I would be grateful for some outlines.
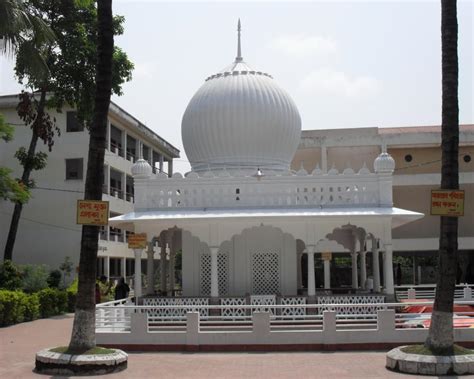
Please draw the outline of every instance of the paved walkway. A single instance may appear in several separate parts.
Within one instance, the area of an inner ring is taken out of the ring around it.
[[[128,369],[121,373],[105,376],[109,378],[194,378],[321,378],[339,379],[348,378],[396,378],[403,379],[417,376],[405,375],[391,372],[384,369],[385,357],[384,352],[342,352],[328,353],[296,352],[291,353],[133,353],[129,355]],[[72,314],[48,319],[44,319],[0,329],[0,378],[10,379],[17,378],[40,378],[44,376],[33,373],[35,352],[47,347],[64,345],[68,343],[72,326]]]

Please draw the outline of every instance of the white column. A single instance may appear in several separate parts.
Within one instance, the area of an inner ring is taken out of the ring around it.
[[[142,290],[141,269],[141,261],[142,249],[134,249],[135,260],[135,264],[134,285],[134,289],[135,297],[140,297],[142,294]]]
[[[160,152],[159,157],[159,171],[160,173],[163,172],[164,161],[164,157]]]
[[[385,270],[385,293],[390,294],[394,294],[394,289],[393,266],[393,254],[392,245],[390,244],[385,244],[385,258],[384,262]]]
[[[173,161],[171,157],[168,163],[168,175],[171,176],[172,176],[173,172]]]
[[[126,257],[122,258],[122,276],[125,280],[127,276],[126,273]]]
[[[366,261],[366,251],[361,251],[360,254],[360,287],[363,289],[365,289],[365,283],[367,278]]]
[[[219,296],[218,281],[218,247],[210,247],[211,257],[211,297],[217,298]]]
[[[373,269],[374,290],[374,292],[380,292],[380,276],[379,253],[375,239],[372,242],[372,249]]]
[[[106,138],[107,138],[106,142],[106,146],[107,150],[111,151],[111,124],[109,120],[107,122],[107,131]]]
[[[330,273],[330,262],[332,262],[328,259],[324,259],[324,287],[325,289],[329,289],[331,288]]]
[[[151,240],[153,241],[148,243],[147,258],[147,286],[146,295],[150,295],[154,293],[154,240]]]
[[[357,289],[358,287],[358,279],[357,260],[357,252],[353,251],[351,254],[352,262],[352,287],[353,289]]]
[[[105,256],[104,259],[104,274],[107,278],[108,281],[110,277],[110,258],[109,256]]]
[[[308,296],[316,296],[315,278],[314,263],[314,259],[315,247],[310,245],[311,246],[307,246],[308,264]]]

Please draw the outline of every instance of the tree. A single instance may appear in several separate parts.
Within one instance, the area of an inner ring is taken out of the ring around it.
[[[114,40],[113,35],[112,0],[98,0],[98,55],[96,75],[96,86],[93,117],[90,129],[90,137],[85,192],[85,200],[102,200],[103,167],[106,142],[107,118],[112,89],[112,61]],[[84,225],[82,231],[78,289],[73,329],[69,346],[69,351],[84,351],[95,347],[95,295],[96,263],[98,247],[99,226]]]
[[[0,38],[2,45],[3,53],[14,55],[17,51],[18,45],[24,45],[25,54],[28,51],[30,68],[38,73],[48,70],[45,60],[41,53],[36,47],[42,44],[54,41],[55,35],[49,26],[44,22],[36,9],[28,2],[21,0],[2,0],[0,3]]]
[[[25,186],[24,186],[18,181],[11,177],[11,170],[5,167],[0,167],[0,199],[9,200],[15,202],[25,203],[29,198],[29,192]],[[0,114],[0,138],[6,142],[12,141],[14,128],[5,122],[3,115]]]
[[[459,119],[458,96],[458,61],[457,42],[458,36],[457,13],[457,5],[455,0],[441,0],[442,69],[442,154],[441,189],[452,190],[459,190],[458,148],[459,144]],[[445,352],[452,353],[454,341],[453,330],[453,308],[457,266],[458,236],[458,219],[454,217],[448,217],[442,216],[440,222],[440,233],[438,259],[438,278],[431,322],[428,338],[425,342],[425,346],[436,352]]]
[[[41,168],[32,166],[41,157],[36,154],[37,141],[41,138],[50,150],[54,144],[55,120],[49,117],[48,108],[55,108],[59,113],[65,104],[76,108],[79,121],[89,125],[92,115],[94,100],[96,63],[97,43],[96,39],[97,29],[97,11],[94,0],[69,1],[57,0],[29,0],[27,3],[34,8],[57,37],[54,42],[37,41],[33,35],[30,39],[23,39],[17,47],[15,72],[20,82],[34,89],[34,96],[30,94],[29,111],[36,116],[23,118],[26,124],[32,128],[32,136],[28,150],[20,151],[16,154],[23,166],[22,183],[30,188],[34,185],[30,178],[32,171]],[[112,88],[114,93],[121,95],[121,84],[131,79],[132,64],[122,50],[115,48],[113,54]],[[4,253],[4,259],[12,259],[14,246],[23,205],[17,202],[14,209]],[[42,55],[49,68],[47,72],[39,72],[31,66],[29,59],[30,55],[30,47],[32,43]],[[122,33],[123,17],[114,17],[113,22],[113,30],[117,35]],[[46,156],[42,156],[46,165]]]

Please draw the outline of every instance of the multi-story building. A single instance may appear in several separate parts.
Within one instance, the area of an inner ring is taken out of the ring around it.
[[[439,245],[439,216],[430,216],[430,193],[432,189],[439,189],[441,180],[441,128],[437,126],[423,126],[419,127],[334,129],[302,131],[301,142],[292,162],[292,170],[298,170],[302,167],[310,173],[318,166],[325,172],[334,167],[340,170],[350,166],[356,171],[364,165],[368,165],[380,154],[382,146],[386,145],[388,151],[395,160],[396,164],[393,180],[393,199],[395,207],[416,211],[426,214],[423,218],[393,230],[393,246],[395,255],[413,258],[415,269],[412,276],[418,281],[432,282],[434,277],[428,272],[424,272],[424,257],[434,257]],[[474,201],[474,125],[460,125],[459,167],[460,175],[460,188],[465,191],[465,207],[464,216],[459,218],[459,251],[460,281],[474,281]]]
[[[14,261],[20,263],[46,264],[52,268],[57,268],[69,256],[76,266],[79,261],[81,226],[76,224],[76,201],[83,198],[88,152],[89,134],[86,128],[78,123],[73,109],[64,108],[61,113],[51,112],[60,130],[60,136],[55,137],[55,143],[51,152],[40,141],[36,150],[48,153],[47,167],[32,173],[36,185],[32,192],[32,198],[24,207],[19,226],[13,256]],[[173,169],[173,159],[179,156],[179,150],[166,141],[116,104],[110,103],[107,136],[107,147],[105,155],[105,174],[102,199],[109,201],[111,217],[133,211],[134,193],[131,166],[139,157],[139,148],[143,150],[143,156],[151,165],[154,171],[166,172],[171,176]],[[100,235],[99,248],[98,272],[110,277],[129,276],[133,273],[132,257],[134,252],[127,247],[127,231],[104,226]],[[13,156],[20,146],[28,146],[31,138],[31,130],[21,122],[15,110],[18,100],[17,96],[0,96],[0,111],[5,117],[7,122],[15,126],[14,140],[8,143],[0,142],[0,165],[13,169],[13,176],[21,176],[22,168]],[[3,252],[9,230],[13,205],[6,201],[0,201],[0,248]]]

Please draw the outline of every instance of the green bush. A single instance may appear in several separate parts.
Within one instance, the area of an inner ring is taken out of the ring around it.
[[[77,295],[78,287],[78,279],[76,278],[66,290],[68,298],[68,312],[72,313],[75,312],[75,308]]]
[[[50,288],[46,288],[38,292],[37,294],[39,301],[40,313],[43,318],[49,317],[66,312],[68,308],[68,298],[66,292],[55,289]]]
[[[36,294],[37,293],[29,295],[25,295],[24,300],[24,321],[31,321],[39,318],[40,316],[40,305],[38,295]]]
[[[27,295],[20,291],[0,290],[0,326],[5,326],[17,323],[24,321],[25,305]]]
[[[22,289],[28,293],[32,293],[40,291],[48,287],[48,267],[45,265],[22,265],[21,268],[23,278],[23,282]]]
[[[14,263],[10,260],[7,260],[0,264],[0,289],[4,289],[6,290],[13,291],[18,290],[22,288],[22,277],[21,273]]]
[[[59,287],[62,277],[61,271],[57,270],[54,270],[50,272],[48,277],[47,279],[47,283],[50,288],[59,288]]]

